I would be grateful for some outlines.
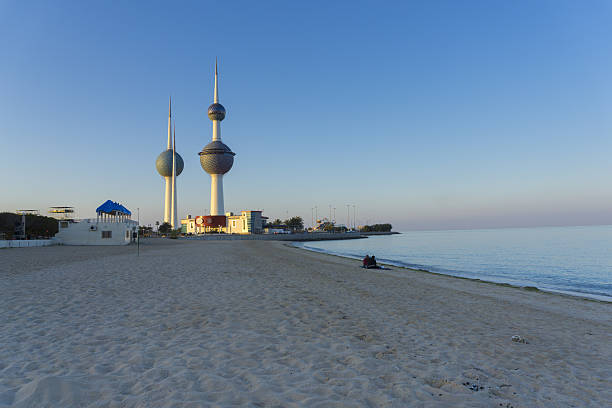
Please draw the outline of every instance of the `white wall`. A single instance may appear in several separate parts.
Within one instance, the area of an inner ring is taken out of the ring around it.
[[[53,240],[49,239],[47,240],[0,240],[0,248],[7,248],[28,247],[36,247],[56,245],[58,243]]]
[[[196,218],[187,218],[189,219],[185,219],[181,220],[181,227],[186,224],[186,233],[196,234],[198,229],[200,228],[196,226],[195,219]]]
[[[239,234],[243,233],[243,227],[242,229],[243,222],[242,218],[229,217],[227,218],[226,233],[233,234]]]
[[[129,220],[121,222],[98,222],[94,219],[90,219],[74,223],[70,222],[66,228],[61,228],[61,222],[59,232],[55,235],[55,239],[61,244],[66,245],[126,245],[130,243],[132,238],[132,232],[137,231],[137,222]],[[111,238],[102,238],[102,231],[111,231]]]

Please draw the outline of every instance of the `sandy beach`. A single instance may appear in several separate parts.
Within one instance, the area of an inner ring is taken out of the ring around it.
[[[607,407],[612,399],[612,304],[396,268],[390,271],[361,270],[357,261],[304,251],[280,242],[244,241],[189,241],[152,239],[143,241],[138,258],[135,247],[49,247],[0,250],[0,407],[349,407]],[[512,342],[513,335],[521,335],[528,343]]]

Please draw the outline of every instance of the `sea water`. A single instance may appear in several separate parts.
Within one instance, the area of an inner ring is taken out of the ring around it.
[[[536,287],[542,290],[559,292],[603,300],[612,301],[612,226],[584,226],[580,227],[554,227],[404,232],[398,235],[372,236],[365,239],[295,243],[307,249],[358,259],[363,258],[366,254],[375,255],[378,261],[393,265],[421,269],[450,275],[516,285]]]

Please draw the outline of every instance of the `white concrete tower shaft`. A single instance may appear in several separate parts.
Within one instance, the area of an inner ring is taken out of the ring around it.
[[[223,187],[223,174],[211,174],[211,211],[210,215],[224,215],[224,210]]]
[[[174,125],[174,134],[172,148],[173,155],[172,162],[172,180],[171,203],[171,219],[170,223],[173,229],[177,229],[177,223],[178,219],[177,214],[177,205],[176,182],[176,144],[175,123]]]
[[[164,223],[171,223],[171,205],[172,183],[172,177],[164,177],[165,181],[165,187],[164,210]],[[171,128],[171,98],[170,96],[169,109],[168,128],[168,132],[167,149],[172,149]]]

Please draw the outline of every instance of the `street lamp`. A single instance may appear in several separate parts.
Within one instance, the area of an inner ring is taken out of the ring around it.
[[[314,228],[314,207],[311,207],[311,228]]]
[[[139,249],[140,231],[140,227],[139,218],[140,220],[139,213],[139,207],[137,207],[138,218],[137,233],[137,256],[139,256]]]
[[[347,204],[347,222],[346,226],[347,228],[347,232],[350,228],[350,204]]]

